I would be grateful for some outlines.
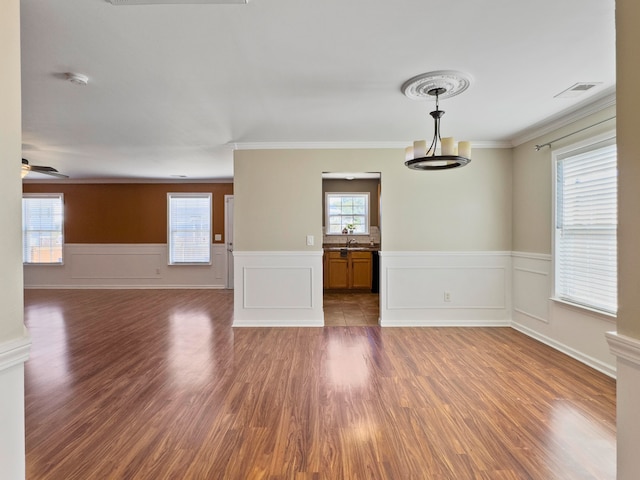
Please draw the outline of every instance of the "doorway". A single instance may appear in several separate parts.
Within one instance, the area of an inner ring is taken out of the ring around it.
[[[379,268],[378,255],[381,245],[381,218],[380,211],[381,189],[381,176],[379,172],[346,173],[342,172],[325,172],[322,176],[323,274],[323,305],[325,326],[379,326],[380,301],[378,284],[379,280]]]

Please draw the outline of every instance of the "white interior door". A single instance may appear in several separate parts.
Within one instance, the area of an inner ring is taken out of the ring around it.
[[[225,195],[225,241],[227,253],[227,279],[226,286],[229,290],[234,288],[234,271],[233,248],[233,223],[234,201],[234,197],[231,195]]]

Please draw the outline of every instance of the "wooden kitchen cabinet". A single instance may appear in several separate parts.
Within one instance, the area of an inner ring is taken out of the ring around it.
[[[328,252],[327,271],[328,284],[325,288],[340,289],[344,289],[349,288],[349,284],[348,280],[349,274],[349,264],[348,257],[341,257],[339,252]]]
[[[358,289],[371,289],[372,267],[371,252],[367,251],[365,252],[349,252],[350,262],[350,269],[349,288]]]
[[[325,253],[324,266],[325,270],[324,275],[324,288],[329,289],[371,289],[372,283],[372,263],[370,251],[349,251],[347,256],[341,256],[340,251],[331,251]]]

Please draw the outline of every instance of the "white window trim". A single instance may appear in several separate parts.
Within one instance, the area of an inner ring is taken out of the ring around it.
[[[359,196],[367,196],[366,220],[365,218],[366,229],[364,233],[354,233],[348,235],[355,236],[369,236],[371,231],[370,216],[371,209],[370,192],[325,192],[325,234],[328,236],[342,236],[342,233],[329,233],[330,226],[329,219],[329,210],[328,199],[330,195]]]
[[[170,206],[172,197],[193,198],[198,198],[207,197],[209,202],[210,216],[213,212],[212,193],[208,192],[167,192],[167,265],[172,267],[179,266],[208,266],[212,265],[212,243],[213,219],[211,218],[209,222],[209,260],[206,262],[171,262],[171,208]]]
[[[23,258],[23,266],[64,266],[65,250],[65,230],[64,193],[23,193],[21,198],[60,198],[62,205],[62,224],[61,239],[62,237],[61,246],[61,262],[24,262],[24,252],[22,252]],[[22,231],[21,235],[24,235],[24,231]]]
[[[563,157],[572,152],[610,140],[616,140],[616,130],[609,130],[609,131],[593,136],[567,146],[556,149],[551,151],[552,173],[552,216],[551,233],[552,257],[551,280],[552,290],[550,299],[558,304],[567,306],[572,308],[592,315],[596,315],[605,319],[616,319],[618,314],[607,311],[594,308],[590,306],[572,302],[566,299],[560,298],[556,295],[556,273],[557,269],[556,260],[556,226],[557,218],[556,214],[557,190],[557,162]]]

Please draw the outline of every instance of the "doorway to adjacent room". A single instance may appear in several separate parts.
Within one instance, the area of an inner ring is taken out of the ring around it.
[[[379,253],[381,245],[381,217],[380,212],[381,190],[381,176],[379,172],[325,172],[322,176],[323,274],[323,305],[325,326],[355,326],[379,324]]]

